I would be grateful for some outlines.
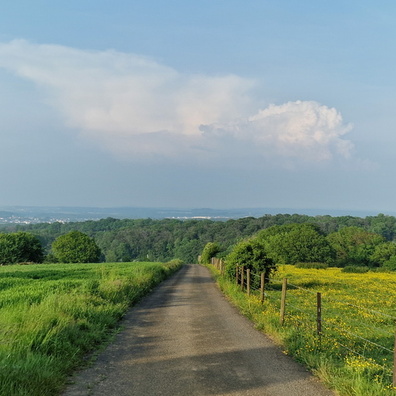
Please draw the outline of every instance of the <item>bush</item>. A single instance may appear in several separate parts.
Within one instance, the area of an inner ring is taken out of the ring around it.
[[[342,268],[341,272],[350,273],[367,273],[370,269],[369,267],[365,266],[358,266],[350,265],[343,268]]]
[[[264,272],[266,281],[268,281],[271,275],[276,269],[275,262],[266,254],[264,244],[256,238],[252,238],[252,239],[240,242],[236,245],[232,251],[226,258],[226,272],[230,278],[235,278],[236,268],[238,265],[243,266],[248,269],[257,274]],[[255,278],[256,283],[260,281]],[[253,280],[252,286],[254,287],[255,285]]]
[[[182,267],[180,266],[184,265],[184,261],[180,259],[175,259],[171,260],[165,263],[166,266],[171,267]]]
[[[42,245],[37,237],[27,232],[15,232],[17,233],[0,234],[0,264],[13,264],[23,262],[30,262],[41,263],[44,257]]]
[[[295,266],[298,268],[311,269],[326,269],[328,268],[328,264],[319,262],[305,262],[303,263],[297,263]]]
[[[99,261],[101,252],[94,240],[84,233],[77,231],[72,231],[57,238],[52,245],[52,253],[58,262],[65,263],[94,263]]]
[[[212,258],[216,256],[216,255],[221,249],[219,244],[214,242],[210,242],[205,245],[205,246],[202,252],[201,257],[201,263],[204,264],[210,264]]]

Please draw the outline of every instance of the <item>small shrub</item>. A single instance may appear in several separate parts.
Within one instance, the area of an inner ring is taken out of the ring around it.
[[[170,268],[175,268],[180,267],[184,264],[183,260],[179,259],[174,259],[165,263],[165,267],[166,266]]]
[[[326,269],[328,268],[328,264],[320,262],[306,262],[304,263],[298,263],[295,265],[297,268],[310,269]]]
[[[342,268],[341,272],[350,273],[366,273],[370,270],[369,267],[365,266],[356,266],[350,265],[343,268]]]
[[[256,238],[251,238],[251,239],[239,242],[233,249],[226,259],[226,273],[230,279],[234,279],[237,266],[243,266],[247,269],[250,269],[253,273],[258,274],[264,271],[266,281],[268,282],[271,276],[276,270],[276,265],[273,259],[267,256],[264,244]],[[260,278],[254,277],[251,286],[254,287],[258,287]]]

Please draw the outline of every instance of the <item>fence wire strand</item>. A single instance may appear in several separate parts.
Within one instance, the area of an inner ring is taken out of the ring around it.
[[[318,294],[316,292],[294,284],[287,282],[288,293],[287,296],[287,309],[285,315],[290,320],[303,326],[307,326],[310,323],[314,323],[318,320],[317,316],[295,305],[304,297],[289,293],[293,290],[297,290],[309,293],[311,295]],[[347,335],[389,353],[393,354],[394,351],[382,345],[343,328],[340,328],[328,321],[321,319],[322,329],[319,336],[332,340],[338,345],[347,350],[353,354],[371,362],[373,359],[366,356],[347,345],[340,342],[325,332],[324,329],[331,329],[341,335]],[[363,307],[349,302],[342,301],[330,297],[323,292],[323,297],[326,297],[326,301],[340,304],[345,307],[352,307],[362,311],[388,318],[392,320],[396,320],[395,316],[389,315],[382,312]],[[279,308],[280,302],[279,295],[282,291],[278,288],[271,288],[271,284],[265,284],[264,302],[273,306]],[[255,279],[261,279],[261,275],[250,271],[250,293],[254,292],[261,291],[261,287],[253,286]],[[384,336],[389,334],[386,330],[373,326],[367,325],[363,328],[370,329],[379,329]],[[376,366],[380,367],[386,371],[393,371],[388,367],[386,367],[374,361]],[[283,284],[283,281],[273,279],[272,284]],[[247,283],[247,278],[245,274],[243,285],[246,291]],[[300,313],[305,318],[300,318],[296,317],[296,313]],[[241,272],[238,279],[241,281]]]
[[[379,348],[391,353],[393,353],[393,350],[367,339],[367,338],[360,336],[359,335],[342,328],[340,329],[336,329],[339,331],[338,332],[347,334],[354,337],[364,341]],[[326,327],[331,327],[335,328],[335,326],[330,324],[330,325],[327,324],[329,323],[325,321],[321,322],[324,323]]]
[[[337,341],[337,345],[339,345],[347,350],[353,354],[359,356],[365,360],[369,360],[369,358],[345,345]],[[381,365],[379,363],[375,362],[375,364],[386,372],[388,372],[392,373],[392,368]]]

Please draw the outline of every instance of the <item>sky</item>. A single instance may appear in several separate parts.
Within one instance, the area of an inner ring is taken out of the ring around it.
[[[43,206],[233,208],[265,207],[270,208],[317,209],[363,211],[388,214],[396,212],[394,173],[396,162],[396,5],[395,1],[319,0],[203,0],[196,2],[181,0],[94,0],[58,2],[46,0],[3,0],[0,19],[0,206]]]

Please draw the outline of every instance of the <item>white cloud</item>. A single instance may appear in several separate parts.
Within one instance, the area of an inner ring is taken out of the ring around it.
[[[330,160],[335,154],[348,158],[354,145],[349,141],[342,138],[352,127],[343,123],[342,116],[336,109],[325,106],[313,101],[297,101],[278,105],[271,105],[248,118],[235,122],[223,124],[219,123],[200,127],[206,135],[221,138],[229,137],[241,141],[251,141],[264,152],[270,153],[271,157],[278,156],[299,159],[306,161],[317,161]]]
[[[335,155],[347,157],[351,153],[352,144],[342,136],[350,130],[350,125],[345,125],[339,112],[315,102],[291,102],[278,106],[272,105],[250,117],[256,107],[249,91],[255,83],[250,80],[233,75],[213,76],[184,74],[143,56],[112,51],[86,51],[55,45],[40,45],[21,40],[16,40],[0,44],[0,66],[35,83],[47,96],[47,101],[61,113],[68,125],[81,131],[82,135],[101,144],[107,149],[118,155],[126,156],[142,154],[162,155],[174,157],[213,150],[221,154],[233,147],[238,150],[248,150],[252,148],[263,157],[275,156],[312,161],[329,160]]]
[[[8,69],[20,76],[30,80],[46,90],[50,97],[50,103],[61,111],[70,126],[81,129],[84,134],[100,140],[115,149],[125,150],[126,139],[133,141],[135,136],[164,132],[168,135],[183,136],[200,136],[199,125],[221,121],[225,122],[232,116],[243,113],[249,100],[247,92],[253,82],[233,75],[215,77],[199,75],[184,75],[169,67],[160,64],[146,57],[112,51],[97,52],[80,50],[54,45],[42,45],[32,44],[24,40],[15,40],[9,43],[0,44],[0,67]]]

